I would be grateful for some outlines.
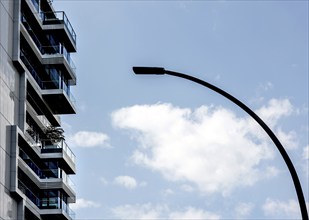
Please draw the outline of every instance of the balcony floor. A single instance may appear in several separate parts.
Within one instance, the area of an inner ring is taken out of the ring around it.
[[[58,115],[59,114],[76,114],[76,109],[73,103],[66,93],[61,89],[54,89],[52,90],[42,90],[42,96],[45,101],[48,105],[54,114]]]

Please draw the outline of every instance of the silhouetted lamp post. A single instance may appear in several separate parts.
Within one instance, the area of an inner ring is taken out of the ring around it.
[[[246,112],[260,125],[273,141],[279,151],[287,166],[291,175],[296,191],[303,220],[308,220],[308,214],[304,197],[302,189],[297,173],[293,164],[287,153],[282,145],[278,139],[272,131],[264,122],[261,118],[257,115],[248,107],[243,103],[233,96],[221,89],[209,83],[194,77],[184,74],[176,72],[166,70],[160,67],[133,67],[134,74],[157,75],[170,75],[186,79],[202,85],[220,94],[234,103]]]

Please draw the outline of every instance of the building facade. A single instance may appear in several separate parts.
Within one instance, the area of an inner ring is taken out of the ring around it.
[[[61,126],[60,116],[66,114],[76,114],[75,102],[70,90],[71,86],[76,85],[76,77],[75,66],[70,55],[76,51],[76,35],[69,20],[63,11],[55,11],[51,0],[0,0],[0,119],[0,220],[16,219],[21,220],[58,219],[69,220],[74,219],[74,214],[70,208],[70,203],[75,203],[76,195],[69,176],[76,173],[75,156],[66,143]]]

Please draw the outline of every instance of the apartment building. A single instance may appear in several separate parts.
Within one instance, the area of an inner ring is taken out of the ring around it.
[[[70,54],[76,52],[76,34],[65,12],[54,10],[51,0],[0,0],[0,118],[0,220],[15,220],[58,219],[69,220],[74,219],[74,214],[70,208],[70,204],[75,202],[76,195],[69,176],[76,174],[75,156],[66,143],[61,126],[60,116],[66,114],[76,114],[75,102],[70,87],[76,85],[76,70]]]

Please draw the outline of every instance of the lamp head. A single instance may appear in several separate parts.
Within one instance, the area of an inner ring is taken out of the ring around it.
[[[133,67],[133,72],[136,74],[154,75],[161,75],[165,74],[165,69],[160,67]]]

